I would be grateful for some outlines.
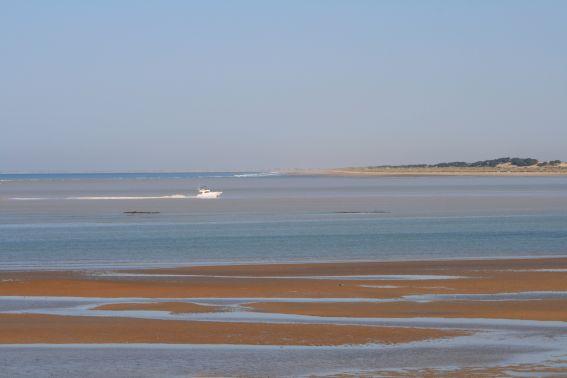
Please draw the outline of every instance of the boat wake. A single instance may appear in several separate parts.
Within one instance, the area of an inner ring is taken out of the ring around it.
[[[68,197],[65,199],[72,200],[133,200],[154,199],[179,199],[198,198],[192,194],[192,196],[181,194],[172,194],[174,195],[154,196],[88,196]]]
[[[192,199],[198,197],[194,195],[176,194],[171,195],[157,196],[77,196],[61,198],[45,197],[14,197],[10,200],[27,201],[50,200],[136,200],[159,199]]]

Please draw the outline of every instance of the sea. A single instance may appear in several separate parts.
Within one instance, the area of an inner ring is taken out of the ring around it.
[[[99,269],[245,263],[403,260],[567,256],[567,177],[350,177],[289,175],[272,172],[193,172],[182,173],[0,174],[0,270]],[[219,199],[196,199],[197,188],[204,185],[223,192]]]

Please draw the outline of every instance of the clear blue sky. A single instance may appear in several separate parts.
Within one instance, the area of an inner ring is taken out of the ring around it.
[[[282,167],[322,167],[485,159],[508,155],[567,160],[567,1],[479,1],[372,1],[291,0],[268,1],[13,1],[0,2],[0,171],[197,170],[267,169]]]

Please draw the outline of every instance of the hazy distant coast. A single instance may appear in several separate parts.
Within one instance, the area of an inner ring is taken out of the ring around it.
[[[531,158],[501,158],[472,162],[451,162],[432,164],[389,165],[358,167],[349,167],[325,169],[296,169],[285,172],[292,175],[324,175],[347,176],[550,176],[567,175],[567,163],[559,160],[547,161],[541,161]]]

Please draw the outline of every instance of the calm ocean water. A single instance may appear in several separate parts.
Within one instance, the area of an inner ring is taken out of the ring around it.
[[[164,266],[193,263],[413,259],[567,255],[567,177],[376,177],[372,178],[289,176],[272,174],[216,172],[212,173],[169,173],[0,175],[0,269],[142,266]],[[199,185],[207,185],[224,192],[219,200],[204,200],[193,198]],[[153,211],[159,214],[126,215],[124,211]],[[175,195],[185,198],[170,198]]]

